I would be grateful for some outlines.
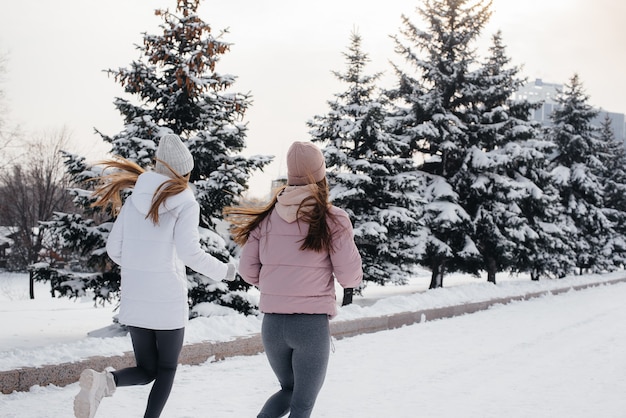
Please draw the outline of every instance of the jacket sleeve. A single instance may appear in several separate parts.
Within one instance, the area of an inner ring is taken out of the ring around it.
[[[202,249],[198,230],[200,213],[199,204],[194,200],[183,207],[181,211],[174,227],[174,241],[178,257],[182,260],[184,264],[195,271],[215,280],[221,280],[225,278],[227,273],[227,264],[222,262]]]
[[[356,287],[361,283],[363,275],[361,256],[354,241],[352,224],[346,213],[342,211],[336,218],[336,224],[334,224],[333,237],[333,249],[330,254],[334,274],[340,285],[344,288],[352,288]]]
[[[125,206],[122,206],[122,208],[116,219],[108,236],[106,246],[106,251],[109,256],[116,264],[121,266],[122,260],[123,227],[123,219],[125,210]]]
[[[238,269],[239,273],[247,283],[258,286],[259,282],[260,271],[262,266],[260,259],[259,246],[260,233],[258,227],[251,232],[242,250],[240,257]]]

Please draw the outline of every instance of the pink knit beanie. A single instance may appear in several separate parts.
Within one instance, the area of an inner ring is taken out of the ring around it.
[[[321,181],[326,176],[326,168],[324,156],[318,147],[312,143],[308,142],[302,142],[296,141],[290,147],[287,153],[287,161],[288,185],[304,185]]]

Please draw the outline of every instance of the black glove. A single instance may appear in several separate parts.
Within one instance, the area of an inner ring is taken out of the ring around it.
[[[344,288],[343,291],[343,297],[342,306],[345,306],[351,304],[353,299],[353,295],[354,289],[352,288]]]

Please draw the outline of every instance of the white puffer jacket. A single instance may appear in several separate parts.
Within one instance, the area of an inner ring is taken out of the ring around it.
[[[183,328],[188,320],[187,282],[185,265],[200,273],[217,281],[224,279],[227,272],[227,265],[205,252],[200,246],[198,229],[200,209],[192,191],[188,189],[167,199],[159,209],[159,224],[155,226],[147,216],[155,190],[169,177],[153,172],[147,172],[140,175],[131,196],[125,202],[108,238],[106,249],[111,259],[121,267],[121,300],[119,318],[120,323],[131,326],[162,330]]]

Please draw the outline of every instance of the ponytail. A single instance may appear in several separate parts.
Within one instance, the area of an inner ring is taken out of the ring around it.
[[[332,251],[332,235],[328,223],[332,215],[329,211],[331,205],[329,201],[329,190],[327,181],[324,177],[320,182],[310,184],[317,187],[315,193],[302,201],[298,209],[298,222],[303,221],[309,225],[309,230],[300,247],[301,250],[312,250],[317,252]],[[241,246],[245,244],[250,234],[273,210],[278,197],[285,187],[282,187],[276,191],[272,199],[266,206],[258,207],[226,207],[223,211],[226,220],[231,223],[231,234],[235,243]]]
[[[108,209],[113,216],[117,216],[122,206],[122,201],[121,192],[126,189],[134,188],[138,178],[145,170],[137,164],[121,157],[115,157],[114,159],[105,161],[98,163],[103,166],[103,172],[111,168],[116,170],[108,174],[104,174],[96,179],[94,179],[99,182],[92,194],[97,200],[90,206]],[[168,197],[175,195],[183,191],[188,187],[189,175],[183,176],[176,173],[165,161],[158,160],[162,163],[173,173],[174,177],[167,180],[158,187],[153,196],[151,206],[145,219],[150,219],[157,226],[159,222],[159,215],[158,210],[161,204],[165,202]]]
[[[90,206],[103,208],[109,211],[113,216],[117,216],[121,209],[122,203],[121,192],[126,189],[135,187],[138,176],[146,171],[137,164],[121,157],[115,157],[114,159],[100,162],[98,164],[103,166],[102,170],[103,174],[108,168],[116,169],[112,173],[104,174],[93,180],[99,182],[92,194],[97,200]]]

